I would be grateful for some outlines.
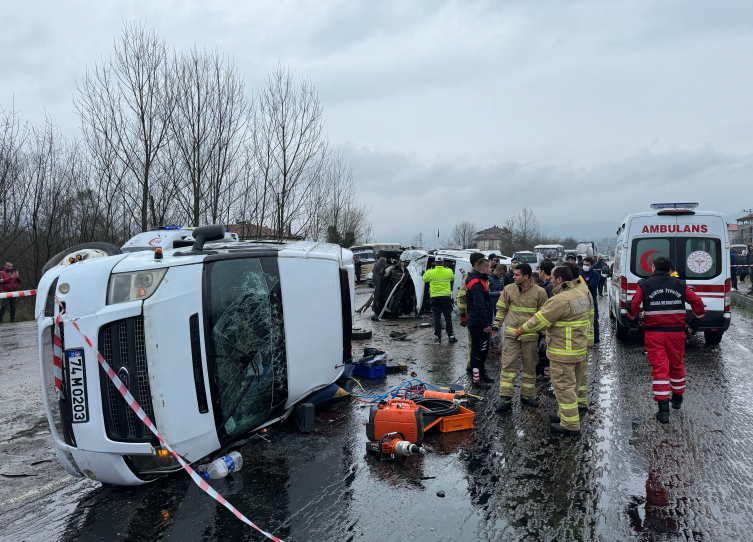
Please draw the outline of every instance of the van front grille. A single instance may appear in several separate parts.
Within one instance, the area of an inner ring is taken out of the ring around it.
[[[100,330],[98,340],[100,350],[106,361],[119,378],[125,382],[130,392],[149,418],[154,421],[154,416],[145,349],[144,326],[143,315],[106,324]],[[109,378],[105,377],[100,379],[105,428],[108,437],[114,441],[149,442],[155,438],[138,418]]]

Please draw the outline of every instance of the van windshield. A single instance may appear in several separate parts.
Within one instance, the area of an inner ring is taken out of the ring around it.
[[[222,442],[262,423],[275,411],[281,410],[287,400],[287,361],[281,290],[277,259],[272,257],[256,258],[251,257],[211,262],[206,267],[205,301],[207,362],[218,434]]]
[[[373,249],[369,248],[357,248],[352,250],[354,256],[358,258],[363,263],[373,263],[375,260],[375,253]]]
[[[671,237],[667,238],[651,237],[634,239],[632,244],[630,269],[633,274],[640,277],[648,277],[651,273],[651,267],[654,259],[661,256],[668,257],[674,262],[677,273],[681,279],[694,280],[710,279],[716,277],[721,273],[722,255],[720,238],[692,237]]]
[[[517,253],[512,257],[519,259],[521,263],[533,264],[537,263],[537,255],[530,253]]]

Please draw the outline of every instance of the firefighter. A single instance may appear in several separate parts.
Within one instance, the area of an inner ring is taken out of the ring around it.
[[[490,388],[494,379],[488,376],[485,370],[485,362],[489,348],[489,336],[491,329],[491,325],[489,321],[489,314],[494,310],[489,293],[488,276],[491,270],[490,263],[487,259],[483,258],[477,261],[475,268],[468,276],[466,297],[467,305],[467,323],[471,337],[471,363],[473,378],[473,385],[486,389]]]
[[[435,343],[441,343],[442,334],[441,319],[443,314],[445,319],[446,330],[451,344],[457,342],[453,332],[451,317],[452,317],[452,284],[455,277],[454,270],[444,267],[444,258],[436,255],[434,267],[423,274],[423,281],[430,283],[430,295],[435,331]]]
[[[547,354],[550,360],[551,379],[558,404],[558,415],[551,417],[551,427],[554,432],[576,436],[580,434],[579,404],[578,399],[580,385],[584,378],[584,369],[588,362],[587,350],[589,321],[588,316],[591,305],[589,294],[581,292],[575,285],[572,272],[568,266],[558,266],[552,272],[553,295],[538,312],[516,330],[515,335],[521,336],[546,330]]]
[[[670,275],[674,265],[668,257],[658,257],[653,262],[651,276],[638,282],[638,287],[627,314],[628,319],[633,323],[639,323],[636,319],[642,304],[644,313],[642,326],[645,330],[645,345],[652,368],[654,398],[658,404],[657,419],[662,423],[668,423],[670,416],[669,404],[671,398],[672,408],[680,409],[685,388],[685,368],[683,362],[685,347],[686,315],[685,302],[690,303],[693,319],[700,319],[705,313],[704,303],[685,282]]]
[[[538,333],[528,333],[516,337],[515,331],[544,305],[548,298],[545,290],[531,280],[532,270],[529,264],[521,263],[514,269],[514,283],[505,287],[496,306],[497,312],[494,324],[500,328],[505,321],[504,333],[505,339],[502,346],[500,384],[500,398],[496,408],[497,412],[503,412],[511,408],[518,360],[522,357],[522,373],[520,397],[521,404],[536,407],[540,405],[534,398],[539,339]]]
[[[466,273],[459,287],[456,299],[456,303],[461,320],[460,327],[467,327],[466,283],[467,283],[468,275]],[[469,258],[472,268],[475,268],[476,263],[481,259],[484,258],[484,254],[479,252],[473,252]],[[471,359],[471,339],[470,330],[468,330],[468,345],[469,345],[466,370],[469,374],[472,372],[470,363]]]

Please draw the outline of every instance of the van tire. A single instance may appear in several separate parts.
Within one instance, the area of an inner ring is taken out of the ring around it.
[[[705,343],[708,345],[717,345],[721,342],[724,332],[722,331],[708,331],[704,333]]]
[[[122,254],[122,250],[118,247],[110,243],[102,242],[90,242],[73,246],[60,252],[51,258],[45,265],[42,271],[43,275],[52,268],[62,263],[63,258],[68,254],[79,250],[88,249],[100,250],[110,256]]]
[[[611,306],[611,304],[610,303],[609,315],[610,319],[614,321],[616,321],[616,316],[615,316]]]
[[[354,328],[352,331],[352,340],[366,340],[372,338],[372,330],[367,330],[360,328]]]
[[[629,331],[629,327],[622,325],[619,320],[615,320],[616,330],[616,338],[621,341],[625,341],[628,339]]]

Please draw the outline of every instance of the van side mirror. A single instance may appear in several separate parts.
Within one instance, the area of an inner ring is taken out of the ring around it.
[[[194,229],[192,234],[195,240],[192,251],[201,252],[205,243],[222,239],[224,238],[224,227],[221,225],[207,225]]]

